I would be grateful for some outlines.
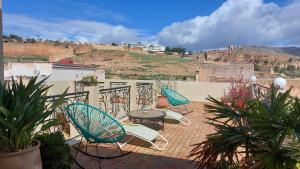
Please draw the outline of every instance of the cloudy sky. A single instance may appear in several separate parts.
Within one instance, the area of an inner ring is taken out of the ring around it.
[[[40,37],[44,39],[50,39],[54,40],[60,38],[77,41],[91,41],[99,43],[124,42],[150,42],[162,44],[168,46],[182,46],[192,50],[198,50],[225,47],[230,44],[245,45],[286,46],[300,46],[300,0],[200,0],[154,0],[150,1],[132,0],[128,1],[112,0],[37,0],[11,0],[3,2],[4,34],[16,34],[25,37]]]

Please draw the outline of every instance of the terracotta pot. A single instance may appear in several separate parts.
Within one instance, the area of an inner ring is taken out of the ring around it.
[[[17,152],[8,153],[0,154],[0,169],[42,169],[42,164],[40,152],[39,146],[40,148],[40,143],[39,141],[35,141],[34,144],[35,144],[33,147]]]
[[[158,101],[156,105],[156,108],[162,109],[163,108],[167,108],[167,107],[169,103],[167,97],[163,96],[158,96]]]

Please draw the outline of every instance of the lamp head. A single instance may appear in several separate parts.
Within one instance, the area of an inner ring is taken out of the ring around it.
[[[256,82],[257,79],[255,75],[253,75],[252,77],[251,75],[251,79],[250,77],[251,82]]]
[[[275,78],[275,80],[273,82],[276,88],[277,87],[281,89],[284,89],[285,88],[287,83],[286,79],[285,79],[281,77],[279,77]]]

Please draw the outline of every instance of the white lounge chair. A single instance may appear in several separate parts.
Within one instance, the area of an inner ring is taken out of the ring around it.
[[[164,111],[166,114],[165,118],[170,119],[176,120],[180,122],[185,125],[189,125],[190,123],[189,119],[188,119],[180,113],[176,112],[173,111],[168,109],[163,109],[151,108],[148,106],[144,106],[149,109],[153,109],[157,110]]]
[[[189,119],[188,119],[180,113],[175,112],[171,110],[165,109],[160,109],[166,113],[166,117],[165,118],[169,119],[173,119],[179,121],[183,124],[185,125],[189,125],[190,123]]]
[[[122,144],[120,143],[118,143],[120,147],[123,147],[135,137],[139,138],[153,145],[156,149],[160,150],[164,150],[168,144],[168,140],[161,135],[160,136],[159,132],[142,125],[138,124],[122,124],[123,128],[124,128],[127,135],[131,135],[132,137],[126,142]],[[162,138],[165,143],[164,146],[160,147],[156,145],[153,141],[154,140],[158,138],[158,137]]]

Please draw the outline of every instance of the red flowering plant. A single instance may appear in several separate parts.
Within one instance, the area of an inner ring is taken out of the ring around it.
[[[252,99],[252,93],[249,81],[242,78],[243,79],[241,79],[231,82],[231,85],[227,93],[226,92],[222,98],[221,96],[221,100],[222,102],[239,109],[244,109],[248,101]]]

